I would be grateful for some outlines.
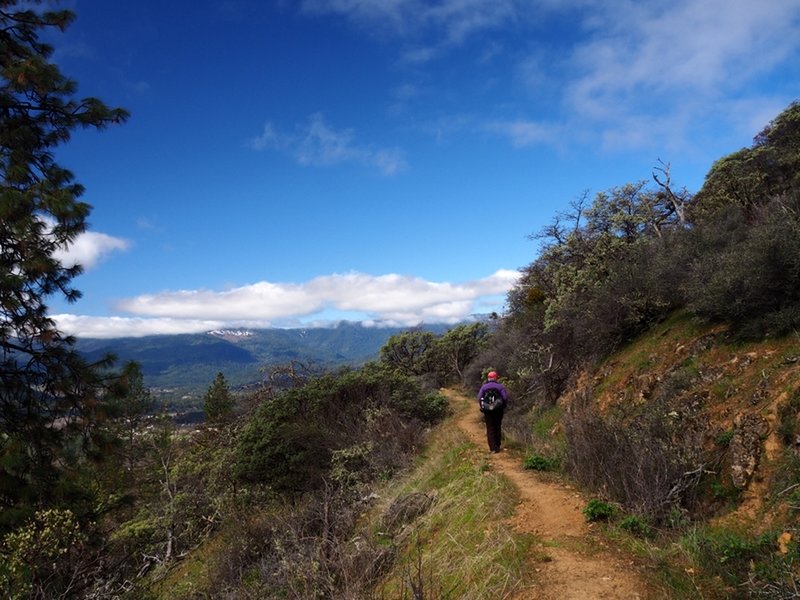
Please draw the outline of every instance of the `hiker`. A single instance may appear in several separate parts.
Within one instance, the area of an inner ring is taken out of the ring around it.
[[[508,392],[504,385],[497,381],[499,375],[494,371],[490,371],[487,376],[487,382],[483,384],[478,393],[478,402],[486,424],[487,438],[489,449],[492,453],[500,453],[501,443],[501,425],[503,414],[509,398]]]

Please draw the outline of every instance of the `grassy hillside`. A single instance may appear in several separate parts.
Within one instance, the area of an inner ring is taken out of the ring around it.
[[[796,335],[760,342],[734,343],[724,327],[704,325],[679,312],[586,372],[549,408],[516,408],[509,413],[509,432],[517,432],[524,421],[527,434],[507,441],[520,463],[527,462],[531,469],[555,469],[601,506],[610,506],[610,517],[595,524],[594,535],[602,534],[606,544],[627,551],[647,575],[653,599],[784,597],[793,584],[800,499],[800,464],[793,441],[800,431],[795,416],[800,405],[800,341]],[[326,556],[337,565],[339,592],[351,598],[468,598],[509,597],[541,576],[530,556],[541,540],[512,530],[508,520],[520,499],[514,487],[490,466],[483,448],[474,446],[456,426],[452,416],[431,431],[412,467],[400,476],[369,487],[358,500],[347,532],[330,538]],[[212,582],[228,562],[242,560],[241,541],[264,529],[280,535],[282,552],[298,552],[302,527],[266,503],[263,514],[248,514],[246,523],[228,522],[155,585],[156,598],[190,598],[219,592]],[[263,568],[240,580],[239,593],[271,598],[270,577]],[[318,589],[319,579],[299,571],[287,575],[294,583],[289,597],[305,597]],[[698,476],[673,475],[675,464]],[[590,547],[596,539],[574,542]],[[681,496],[669,496],[677,485]]]
[[[520,393],[506,416],[506,459],[574,485],[568,503],[580,502],[591,528],[566,540],[545,540],[535,528],[524,534],[511,523],[549,510],[540,494],[531,499],[517,478],[510,485],[484,451],[462,432],[458,413],[475,408],[467,401],[450,405],[457,415],[445,418],[444,396],[417,385],[431,376],[409,377],[388,362],[309,380],[304,386],[275,393],[265,390],[254,399],[255,412],[227,426],[176,431],[164,420],[131,439],[137,460],[124,473],[110,467],[95,482],[113,498],[128,488],[131,496],[107,515],[108,544],[101,552],[121,567],[102,576],[109,591],[134,584],[125,597],[155,599],[226,598],[282,598],[423,599],[512,597],[521,590],[544,589],[566,550],[589,560],[604,553],[613,559],[591,573],[611,582],[632,564],[649,578],[635,588],[650,590],[648,599],[786,598],[797,583],[800,483],[800,459],[795,452],[800,406],[800,345],[796,334],[759,342],[735,343],[724,325],[704,325],[680,311],[581,374],[552,405],[527,403]]]
[[[421,454],[403,476],[375,487],[373,492],[362,499],[352,533],[344,539],[330,539],[332,560],[346,565],[347,572],[338,592],[342,598],[475,598],[506,597],[525,581],[531,568],[523,562],[533,539],[529,536],[515,533],[505,524],[519,498],[510,483],[490,468],[483,449],[476,448],[454,424],[452,416],[429,433]],[[222,565],[238,554],[243,535],[249,540],[253,533],[243,534],[240,523],[231,523],[205,542],[154,586],[154,598],[176,600],[200,597],[213,591],[212,580]],[[254,570],[250,583],[238,590],[242,597],[263,598],[278,597],[279,592]],[[292,590],[287,597],[310,598],[321,591],[298,562]],[[261,513],[251,512],[247,517],[247,529],[269,528],[269,521],[281,520],[273,507]],[[287,552],[291,552],[295,531],[290,527],[281,531]]]

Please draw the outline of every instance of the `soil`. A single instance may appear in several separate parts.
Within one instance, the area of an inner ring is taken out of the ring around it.
[[[529,560],[537,577],[513,596],[513,600],[544,600],[645,599],[649,597],[645,583],[636,568],[634,561],[592,532],[593,526],[587,523],[582,511],[587,501],[578,491],[567,484],[523,468],[522,458],[504,450],[496,454],[489,454],[483,420],[473,401],[453,391],[446,391],[447,396],[458,410],[457,424],[479,448],[486,448],[491,467],[504,475],[518,488],[520,501],[509,521],[510,526],[520,532],[534,535],[537,541],[531,548]]]

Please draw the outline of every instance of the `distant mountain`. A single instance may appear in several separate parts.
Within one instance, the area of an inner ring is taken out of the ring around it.
[[[163,335],[134,338],[100,339],[79,339],[76,348],[90,360],[97,360],[110,353],[116,356],[118,366],[133,359],[141,365],[146,385],[160,391],[167,397],[196,396],[205,392],[218,371],[222,371],[232,387],[244,386],[261,380],[264,366],[285,364],[293,360],[307,362],[326,367],[346,365],[357,366],[378,357],[380,349],[391,336],[409,328],[366,327],[361,324],[344,322],[330,328],[274,329],[249,330],[241,329],[211,331],[201,334]],[[439,334],[447,330],[447,325],[425,327]]]

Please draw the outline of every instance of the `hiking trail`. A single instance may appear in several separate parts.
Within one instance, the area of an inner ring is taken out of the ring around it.
[[[577,490],[564,483],[546,480],[535,472],[523,468],[522,459],[505,450],[499,453],[486,455],[491,467],[509,479],[519,489],[520,501],[508,522],[516,531],[535,535],[538,542],[532,546],[529,558],[536,573],[536,577],[521,590],[512,596],[512,600],[644,600],[648,597],[646,585],[637,572],[631,559],[618,550],[613,549],[600,538],[592,535],[591,526],[586,521],[582,511],[586,501]],[[456,410],[456,423],[478,447],[488,452],[485,426],[474,399],[452,390],[443,391]]]

